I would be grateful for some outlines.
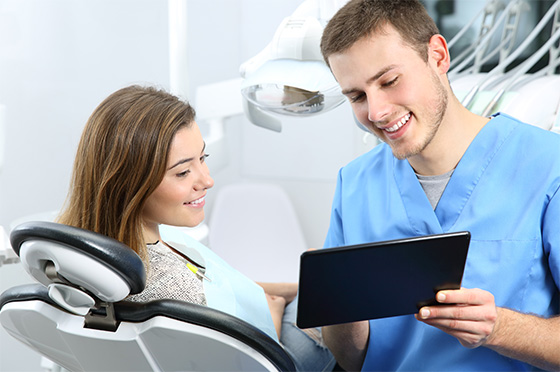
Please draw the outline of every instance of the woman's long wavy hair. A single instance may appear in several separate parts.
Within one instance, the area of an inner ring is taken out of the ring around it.
[[[143,237],[143,227],[142,212],[147,199],[162,181],[166,170],[168,153],[174,136],[179,129],[192,125],[196,113],[189,104],[162,90],[151,87],[131,86],[119,90],[107,97],[94,111],[86,123],[77,151],[69,193],[63,210],[58,218],[58,222],[94,231],[118,240],[129,246],[148,264],[146,244]]]

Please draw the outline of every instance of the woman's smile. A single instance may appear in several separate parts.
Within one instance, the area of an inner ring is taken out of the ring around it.
[[[205,204],[205,196],[204,196],[200,198],[189,202],[184,203],[184,205],[195,208],[203,208]]]

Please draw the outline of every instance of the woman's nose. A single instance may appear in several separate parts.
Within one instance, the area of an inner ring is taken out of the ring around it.
[[[204,180],[205,189],[207,189],[212,188],[214,184],[214,180],[213,179],[210,175],[208,172]]]
[[[214,181],[210,174],[208,167],[204,164],[203,165],[199,170],[197,173],[199,175],[195,183],[194,181],[193,187],[198,190],[203,189],[208,189],[214,186]]]

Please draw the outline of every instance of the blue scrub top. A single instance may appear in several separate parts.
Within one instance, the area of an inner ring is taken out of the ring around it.
[[[388,145],[382,144],[347,165],[340,171],[333,203],[330,227],[324,247],[332,247],[431,234],[468,230],[472,237],[462,283],[463,288],[482,288],[492,293],[498,306],[549,317],[560,313],[559,297],[560,277],[560,135],[521,123],[503,113],[491,119],[473,141],[456,168],[434,212],[408,160],[397,160]],[[410,315],[370,321],[370,341],[363,370],[428,370],[432,371],[535,370],[532,366],[503,356],[485,347],[470,349],[461,346],[457,339],[433,327],[423,324]]]

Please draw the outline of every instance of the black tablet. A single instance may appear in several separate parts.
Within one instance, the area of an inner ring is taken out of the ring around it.
[[[300,328],[305,328],[417,313],[418,309],[424,305],[435,304],[435,293],[442,289],[459,289],[461,282],[470,240],[470,232],[455,232],[349,246],[308,251],[301,255],[297,323]]]

